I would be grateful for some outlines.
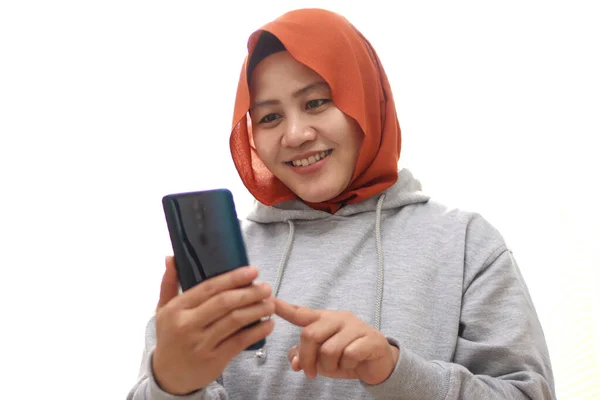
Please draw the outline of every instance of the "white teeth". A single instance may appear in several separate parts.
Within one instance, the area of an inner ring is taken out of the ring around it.
[[[323,159],[329,155],[329,151],[323,151],[319,153],[309,157],[309,158],[298,160],[294,160],[290,163],[293,163],[291,164],[297,167],[302,166],[306,166],[311,165]]]

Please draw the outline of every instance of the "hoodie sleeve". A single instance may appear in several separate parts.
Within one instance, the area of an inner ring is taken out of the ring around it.
[[[378,399],[418,400],[433,399],[453,400],[464,399],[515,399],[550,400],[555,398],[553,379],[549,355],[541,326],[527,288],[514,259],[497,232],[481,218],[475,218],[468,227],[465,260],[465,274],[459,334],[452,362],[426,359],[407,348],[393,338],[388,338],[390,343],[400,348],[400,357],[394,370],[387,380],[378,385],[363,385],[370,394]]]
[[[154,377],[152,369],[152,358],[156,344],[155,325],[155,319],[153,316],[148,323],[146,329],[145,347],[143,355],[137,382],[130,391],[127,396],[127,400],[223,400],[227,400],[228,396],[223,386],[216,382],[213,382],[205,388],[187,395],[181,396],[172,395],[162,390]]]

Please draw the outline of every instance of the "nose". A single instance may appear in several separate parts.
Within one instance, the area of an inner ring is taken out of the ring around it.
[[[282,146],[294,148],[302,146],[304,143],[312,141],[316,139],[317,133],[316,129],[306,119],[299,115],[293,116],[288,115],[284,133],[282,137]]]

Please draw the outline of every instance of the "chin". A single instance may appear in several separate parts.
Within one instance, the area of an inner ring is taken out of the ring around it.
[[[325,202],[335,197],[337,195],[316,195],[310,194],[296,193],[304,202],[311,203],[315,204]]]
[[[334,189],[333,191],[331,186],[327,186],[322,188],[315,187],[309,188],[296,188],[291,190],[304,201],[310,203],[320,203],[328,201],[334,198],[340,194],[344,189]]]
[[[338,196],[350,183],[351,175],[345,176],[339,173],[339,169],[333,168],[333,169],[309,178],[305,177],[303,178],[295,176],[291,174],[281,174],[279,178],[292,192],[305,202],[314,204],[326,202]]]

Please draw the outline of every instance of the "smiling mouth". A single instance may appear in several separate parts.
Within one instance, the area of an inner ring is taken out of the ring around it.
[[[325,158],[329,156],[333,151],[333,149],[328,149],[330,150],[323,151],[314,155],[304,159],[300,159],[286,162],[284,163],[293,167],[304,167],[312,165]]]

